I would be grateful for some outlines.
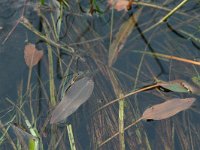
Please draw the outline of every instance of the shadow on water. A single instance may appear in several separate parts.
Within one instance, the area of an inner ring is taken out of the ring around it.
[[[36,128],[43,145],[40,142],[44,149],[70,149],[68,124],[72,125],[76,149],[119,149],[119,145],[122,141],[117,137],[101,147],[99,145],[118,131],[119,131],[119,104],[115,103],[98,112],[95,111],[113,100],[121,94],[126,94],[135,89],[147,86],[159,80],[169,81],[179,79],[185,80],[192,83],[192,80],[200,78],[200,71],[199,66],[170,59],[152,56],[152,53],[159,53],[197,61],[200,54],[200,34],[199,22],[200,4],[196,1],[189,2],[182,7],[165,22],[153,29],[144,33],[145,30],[155,24],[169,11],[165,8],[173,9],[179,2],[171,1],[159,1],[155,4],[151,1],[149,6],[141,2],[129,12],[109,9],[107,2],[99,1],[81,1],[78,3],[71,1],[64,8],[62,22],[59,30],[59,19],[51,19],[59,16],[58,2],[52,4],[50,1],[43,6],[39,7],[39,1],[36,3],[27,1],[26,6],[24,0],[20,0],[16,1],[12,0],[1,0],[0,5],[0,39],[1,44],[0,49],[0,88],[1,110],[0,115],[1,119],[0,126],[3,133],[9,133],[5,135],[1,134],[0,136],[6,138],[1,143],[0,148],[7,149],[14,148],[18,138],[12,130],[5,131],[9,124],[17,123],[28,129],[23,113],[28,119],[32,127]],[[159,121],[154,121],[148,122],[142,121],[125,132],[124,136],[126,149],[198,149],[199,145],[199,119],[198,102],[199,96],[192,94],[160,91],[156,89],[151,89],[126,98],[124,102],[124,128],[139,118],[145,109],[155,104],[162,102],[167,99],[178,98],[193,97],[197,98],[194,107],[171,118]],[[61,123],[54,125],[49,124],[50,116],[56,105],[60,100],[63,82],[68,83],[81,71],[85,76],[90,76],[94,82],[94,90],[92,95],[87,102],[79,107],[78,110]],[[121,44],[116,56],[116,62],[109,67],[107,67],[109,48],[116,36],[121,26],[130,18],[130,14],[133,14],[142,8],[142,10],[139,16],[135,27],[130,34]],[[32,43],[36,45],[37,49],[42,50],[45,54],[37,66],[32,67],[31,90],[27,90],[27,86],[29,70],[24,60],[24,46],[28,43]],[[3,45],[2,44],[7,36],[21,16],[23,8],[25,10],[24,15],[34,27],[38,31],[44,35],[49,35],[48,39],[38,36],[27,28],[21,23],[19,23]],[[53,73],[54,88],[56,104],[52,102],[52,92],[50,88],[50,68],[49,45],[52,49]],[[195,80],[193,84],[200,86],[200,83]],[[13,101],[14,105],[7,101],[9,100]],[[66,50],[73,50],[76,52],[69,52]],[[7,146],[8,141],[12,146]],[[49,38],[54,42],[48,42]]]

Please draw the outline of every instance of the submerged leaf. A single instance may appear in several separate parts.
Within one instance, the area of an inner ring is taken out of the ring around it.
[[[25,61],[28,67],[30,68],[34,66],[35,65],[37,65],[40,60],[43,56],[43,51],[39,51],[36,49],[34,44],[29,43],[29,44],[26,45],[24,51],[24,55]]]
[[[200,76],[196,76],[192,77],[193,84],[194,83],[200,87]]]
[[[90,97],[93,91],[94,86],[94,82],[89,78],[88,77],[84,77],[73,84],[67,91],[65,95],[61,101],[56,107],[52,113],[51,119],[50,121],[51,125],[52,123],[56,123],[63,120],[69,116],[79,108],[82,104],[86,102],[89,97]]]
[[[127,21],[122,24],[117,34],[116,35],[114,40],[111,45],[109,49],[108,64],[110,66],[112,66],[113,62],[114,64],[116,60],[119,53],[124,46],[125,43],[128,37],[131,33],[135,26],[135,25],[137,22],[138,17],[140,13],[140,10],[137,14],[133,14]]]
[[[167,101],[160,104],[155,105],[145,110],[141,118],[143,119],[150,120],[160,120],[168,118],[175,115],[176,114],[191,107],[191,106],[194,102],[197,99],[193,98],[186,98],[184,99],[175,99],[167,100]]]
[[[34,143],[36,139],[36,137],[35,137],[19,127],[18,127],[14,125],[12,125],[12,127],[16,135],[16,136],[20,143],[22,147],[22,149],[30,149],[30,146],[33,145],[32,147],[35,147]]]
[[[197,94],[200,90],[196,87],[183,80],[172,80],[174,81],[164,82],[159,82],[158,85],[159,86],[165,89],[175,92],[186,93],[190,93]]]

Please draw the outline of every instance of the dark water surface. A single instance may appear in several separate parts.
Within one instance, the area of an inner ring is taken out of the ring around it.
[[[192,83],[192,77],[196,77],[200,76],[200,66],[178,61],[161,58],[155,58],[150,55],[145,55],[141,52],[153,52],[180,57],[192,60],[199,60],[200,56],[200,3],[197,1],[190,1],[181,8],[178,12],[174,14],[164,23],[145,33],[143,31],[155,24],[167,13],[167,11],[155,8],[144,6],[143,7],[136,26],[126,41],[116,61],[111,68],[107,68],[108,57],[108,53],[110,42],[111,29],[112,31],[113,40],[120,27],[130,16],[133,12],[137,12],[142,6],[138,7],[133,7],[129,12],[123,11],[118,12],[114,10],[108,9],[107,3],[102,1],[98,1],[99,8],[105,13],[86,13],[91,7],[89,1],[83,0],[79,4],[74,1],[69,2],[70,8],[65,8],[62,26],[58,43],[69,46],[74,49],[81,58],[73,57],[61,49],[53,47],[54,77],[57,100],[59,101],[59,91],[63,76],[59,64],[57,49],[62,53],[60,55],[63,72],[67,69],[69,63],[72,58],[74,59],[69,71],[68,77],[72,78],[73,73],[91,71],[95,85],[93,94],[88,101],[69,117],[67,123],[72,124],[75,141],[77,149],[96,149],[100,143],[118,131],[118,105],[117,103],[104,109],[98,113],[93,113],[100,107],[117,97],[108,72],[113,71],[123,93],[127,93],[133,89],[138,88],[154,83],[155,78],[166,81],[178,79],[182,79]],[[18,105],[23,102],[25,103],[22,109],[31,123],[31,115],[29,106],[29,99],[25,96],[22,99],[19,94],[22,88],[22,95],[25,95],[29,70],[24,61],[24,46],[28,43],[34,43],[38,49],[44,51],[44,56],[38,65],[33,68],[31,83],[32,87],[32,105],[38,130],[42,138],[44,149],[54,149],[55,143],[59,140],[57,149],[69,149],[70,147],[66,127],[66,123],[59,124],[55,130],[49,123],[43,132],[42,129],[44,122],[49,115],[53,108],[49,99],[49,87],[48,54],[47,47],[44,41],[39,37],[19,23],[15,29],[5,42],[5,38],[15,25],[22,14],[24,4],[24,0],[1,0],[0,5],[0,42],[0,104],[1,111],[0,115],[2,124],[6,124],[17,111],[6,99],[8,98]],[[152,105],[160,103],[167,99],[193,97],[198,98],[192,108],[166,120],[149,122],[142,121],[137,125],[125,132],[125,141],[126,149],[150,149],[154,150],[167,149],[198,149],[200,141],[199,118],[199,96],[190,94],[170,93],[166,93],[155,90],[152,90],[128,97],[125,102],[125,127],[133,121],[140,117],[144,110]],[[44,28],[40,26],[42,21],[35,10],[36,6],[40,2],[32,1],[26,3],[26,8],[24,14],[38,31],[44,33]],[[159,1],[148,1],[149,3],[154,4],[168,8],[173,8],[182,1]],[[119,140],[116,138],[111,141],[99,149],[119,149]],[[56,11],[43,6],[41,12],[47,17],[52,28],[50,12],[55,16]],[[0,147],[4,149],[13,149],[6,144],[10,141],[5,138]],[[14,121],[21,125],[26,126],[20,114]],[[9,133],[14,142],[16,142],[16,138],[11,130]],[[50,39],[54,40],[52,34]],[[50,33],[54,32],[49,28]]]

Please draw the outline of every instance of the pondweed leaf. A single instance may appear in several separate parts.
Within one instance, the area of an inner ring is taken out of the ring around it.
[[[87,100],[91,95],[93,91],[94,85],[94,84],[93,80],[87,77],[84,77],[73,84],[67,91],[65,95],[62,99],[61,101],[56,107],[53,111],[52,114],[50,122],[51,124],[59,122],[65,119],[78,109],[81,105],[87,101]]]
[[[37,65],[40,60],[43,56],[43,51],[39,51],[36,49],[34,44],[28,43],[25,47],[24,52],[24,56],[26,64],[29,68],[31,68],[36,65]]]
[[[200,89],[199,89],[196,87],[183,80],[172,80],[174,81],[165,82],[161,82],[157,83],[158,85],[159,86],[170,91],[184,93],[189,93],[198,94],[198,93],[200,90]]]
[[[145,110],[143,114],[140,118],[133,122],[131,124],[124,128],[124,132],[125,131],[136,124],[142,120],[152,121],[155,120],[160,120],[165,119],[171,117],[180,112],[190,108],[196,99],[194,98],[190,98],[180,99],[179,98],[175,99],[167,100],[167,101],[160,104],[157,104]],[[100,144],[99,143],[99,147],[100,147],[111,140],[118,135],[119,135],[119,132],[117,132],[107,139]]]
[[[191,106],[194,102],[197,99],[193,98],[177,99],[179,98],[175,99],[167,100],[167,101],[160,104],[157,104],[145,110],[141,118],[147,120],[160,120],[168,118],[175,115],[176,114],[191,107]]]

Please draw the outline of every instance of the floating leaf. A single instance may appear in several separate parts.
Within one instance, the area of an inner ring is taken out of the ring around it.
[[[140,118],[133,122],[131,124],[124,128],[124,132],[125,131],[142,120],[152,121],[155,120],[160,120],[168,118],[175,115],[176,114],[180,112],[190,108],[196,99],[194,98],[177,99],[179,98],[175,99],[167,100],[167,101],[160,104],[157,104],[145,110],[143,114]],[[119,135],[119,132],[117,132],[107,139],[100,144],[99,143],[99,147],[100,147],[111,140],[118,135]]]
[[[158,85],[159,86],[165,89],[175,92],[186,93],[190,93],[197,94],[200,90],[196,87],[183,80],[172,80],[174,81],[164,82],[159,82]]]
[[[108,4],[115,7],[113,8],[117,10],[117,11],[126,10],[127,10],[127,9],[130,4],[128,3],[131,3],[127,0],[108,0]]]
[[[87,101],[87,100],[91,95],[93,91],[94,86],[94,82],[89,78],[88,77],[84,77],[73,84],[67,91],[65,95],[61,101],[56,107],[52,113],[51,119],[50,121],[51,125],[52,123],[56,123],[63,120],[69,116],[79,108],[83,103]]]
[[[108,64],[110,66],[112,66],[113,62],[114,64],[116,60],[119,53],[124,46],[125,43],[128,37],[131,33],[134,28],[137,21],[138,17],[140,13],[140,10],[137,14],[133,14],[127,21],[123,23],[119,29],[118,33],[116,35],[114,40],[111,45],[109,49]]]
[[[145,110],[141,118],[143,119],[150,120],[160,120],[168,118],[175,115],[176,114],[191,107],[191,106],[194,102],[197,99],[193,98],[186,98],[184,99],[175,99],[167,100],[167,101],[160,104],[155,105]]]
[[[43,56],[43,51],[39,51],[36,49],[34,44],[28,43],[25,47],[24,51],[24,55],[25,61],[28,67],[31,68],[35,65],[37,65],[40,60]]]

